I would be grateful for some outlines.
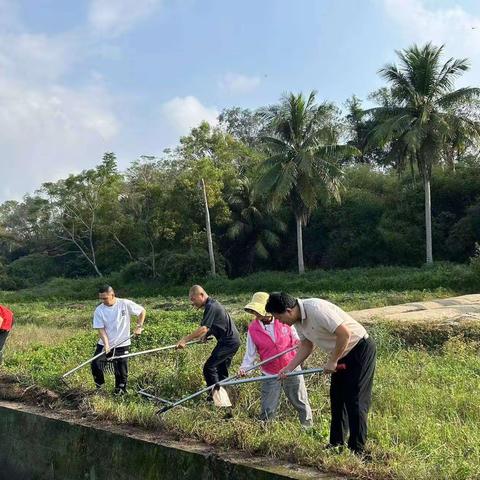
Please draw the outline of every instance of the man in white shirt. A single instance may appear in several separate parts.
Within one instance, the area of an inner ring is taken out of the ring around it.
[[[364,327],[337,306],[327,301],[316,298],[301,300],[282,292],[270,294],[266,307],[267,311],[284,323],[295,326],[300,338],[301,344],[296,355],[287,366],[282,369],[281,373],[291,372],[311,354],[315,345],[330,355],[324,368],[325,373],[332,374],[330,391],[331,409],[330,446],[343,446],[345,435],[349,429],[348,447],[355,453],[363,453],[367,436],[367,421],[371,400],[371,395],[376,358],[376,348],[374,342],[368,335]],[[336,372],[337,365],[340,361],[346,368]]]
[[[93,328],[97,329],[100,338],[95,351],[96,356],[104,350],[108,359],[111,356],[119,356],[127,354],[131,343],[130,324],[131,314],[138,317],[134,335],[140,335],[142,331],[146,313],[145,309],[131,300],[116,298],[113,288],[108,284],[99,289],[98,295],[102,302],[95,310],[93,320]],[[115,393],[120,395],[126,393],[128,373],[128,358],[113,360],[114,365],[115,385]],[[97,388],[101,388],[105,382],[102,365],[106,359],[100,357],[91,363],[92,374]]]
[[[290,348],[300,342],[294,327],[282,324],[265,311],[265,305],[269,297],[268,293],[262,292],[256,292],[249,303],[244,307],[245,311],[254,314],[254,319],[249,325],[247,335],[247,348],[239,372],[239,376],[245,376],[248,369],[255,364],[257,354],[262,361]],[[309,403],[303,375],[286,378],[281,384],[275,379],[261,381],[261,407],[260,420],[271,420],[275,415],[278,405],[282,388],[293,407],[297,410],[300,422],[305,429],[312,426],[312,413]],[[276,375],[295,355],[295,349],[264,365],[261,369],[265,375]]]

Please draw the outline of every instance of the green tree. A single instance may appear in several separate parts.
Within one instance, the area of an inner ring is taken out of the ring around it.
[[[454,79],[470,68],[467,60],[451,58],[442,65],[441,60],[443,46],[437,47],[429,43],[422,47],[414,46],[397,53],[401,65],[388,64],[379,72],[390,84],[392,101],[371,111],[378,121],[371,138],[375,144],[390,145],[390,155],[397,168],[402,169],[408,164],[417,166],[423,181],[425,202],[426,258],[427,263],[432,263],[431,188],[432,166],[440,161],[448,145],[459,141],[457,136],[474,138],[480,136],[480,123],[462,113],[459,107],[480,96],[480,88],[466,87],[454,90]]]
[[[109,236],[110,224],[121,189],[122,176],[117,171],[116,159],[114,153],[106,153],[101,164],[94,169],[86,170],[77,175],[71,175],[66,179],[53,183],[43,183],[42,191],[48,199],[50,208],[50,223],[57,239],[73,246],[76,250],[91,266],[98,276],[103,276],[98,264],[97,245],[98,241],[102,234]]]
[[[254,191],[252,181],[247,177],[240,179],[236,188],[229,198],[229,203],[232,213],[232,222],[227,231],[227,237],[237,242],[236,256],[241,258],[240,273],[251,273],[254,269],[255,259],[264,260],[269,258],[272,250],[279,246],[282,234],[286,232],[286,223],[268,213],[265,207],[265,199]]]
[[[316,92],[311,92],[307,99],[301,94],[296,95],[292,93],[284,96],[277,108],[270,108],[265,114],[270,121],[273,135],[262,137],[269,156],[263,162],[259,186],[259,190],[267,195],[271,210],[277,210],[283,203],[287,203],[295,215],[296,225],[298,268],[300,274],[304,273],[304,263],[302,230],[312,211],[317,205],[322,194],[329,198],[340,199],[341,171],[338,165],[339,158],[358,152],[355,148],[338,144],[340,133],[339,123],[337,119],[337,109],[330,103],[316,104]]]

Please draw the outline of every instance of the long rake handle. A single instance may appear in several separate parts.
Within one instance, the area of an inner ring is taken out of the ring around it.
[[[170,345],[162,347],[160,347],[148,350],[136,352],[128,354],[112,357],[107,360],[111,361],[119,359],[128,358],[140,355],[162,351],[164,350],[176,348],[177,346],[175,343],[174,345]],[[197,339],[186,343],[186,345],[195,344],[195,343],[199,343],[201,340]]]
[[[248,383],[261,381],[265,381],[273,379],[279,380],[279,374],[273,374],[269,375],[264,375],[255,377],[233,380],[228,382],[222,383],[222,386],[229,386]],[[307,375],[324,372],[324,368],[313,368],[304,370],[290,372],[285,375],[287,377],[293,377],[301,375]],[[345,364],[339,364],[336,371],[345,370],[346,368]]]
[[[222,386],[226,382],[231,381],[239,377],[239,374],[236,374],[225,379],[215,384],[206,387],[202,389],[197,392],[164,407],[156,412],[158,414],[163,413],[170,409],[175,407],[202,394],[211,390],[218,386]],[[299,344],[292,347],[269,358],[255,364],[245,370],[245,372],[251,371],[284,355],[285,354],[298,348]]]
[[[80,364],[80,365],[63,374],[61,378],[63,379],[80,369],[91,362],[105,354],[105,350],[98,354]],[[110,349],[112,350],[126,341],[130,339],[135,335],[133,334],[132,334],[127,338],[117,342],[113,345],[112,345]]]

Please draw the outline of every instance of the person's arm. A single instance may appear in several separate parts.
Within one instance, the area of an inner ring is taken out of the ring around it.
[[[350,341],[351,333],[350,329],[344,324],[340,324],[336,329],[334,333],[336,337],[336,345],[324,367],[324,373],[333,373],[336,371],[338,360],[343,357],[345,351]]]
[[[104,349],[106,353],[109,353],[110,349],[110,347],[107,335],[105,329],[106,328],[98,328],[99,337],[100,337],[104,344]]]
[[[198,328],[193,332],[188,335],[185,336],[177,342],[177,349],[181,349],[185,348],[186,344],[187,343],[193,340],[199,339],[207,334],[209,330],[206,326],[201,326]]]
[[[145,320],[146,315],[146,311],[143,307],[142,310],[138,316],[137,319],[137,323],[134,332],[135,335],[139,335],[142,333],[143,329],[143,325]]]
[[[200,327],[193,332],[179,340],[176,347],[180,349],[185,348],[187,342],[204,337],[207,335],[215,320],[218,310],[213,308],[211,304],[206,304],[203,317]]]
[[[257,356],[257,349],[251,337],[250,333],[247,333],[247,346],[243,360],[239,370],[239,376],[245,376],[247,372],[245,371],[254,365],[255,360]]]
[[[137,324],[134,330],[134,335],[140,335],[143,330],[143,324],[145,320],[146,312],[145,308],[131,300],[125,299],[124,301],[130,314],[137,317]]]
[[[279,374],[279,378],[282,379],[286,378],[285,374],[293,371],[296,367],[302,363],[309,357],[313,350],[314,346],[310,340],[306,339],[302,339],[299,347],[295,356],[289,363],[287,366],[280,370]]]
[[[0,315],[0,329],[4,321],[3,317]]]

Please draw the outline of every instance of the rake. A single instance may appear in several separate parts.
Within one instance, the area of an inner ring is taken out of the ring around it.
[[[105,355],[105,351],[103,351],[98,354],[83,362],[81,364],[65,373],[61,376],[61,380],[65,383],[67,383],[65,379],[70,375],[87,365],[98,358]],[[135,335],[133,334],[132,334],[127,338],[117,342],[116,341],[114,345],[112,345],[111,349],[114,349],[126,341],[130,339]],[[113,369],[113,364],[112,367]]]
[[[254,377],[240,379],[227,381],[221,383],[222,388],[223,387],[254,382],[265,381],[273,379],[279,380],[279,374],[273,374],[271,375],[265,375]],[[285,377],[293,377],[301,375],[309,375],[317,373],[323,373],[325,369],[321,368],[313,368],[311,369],[301,370],[297,371],[293,371],[286,374]],[[346,364],[338,364],[336,371],[346,370]],[[220,386],[220,383],[216,384]]]
[[[175,348],[177,347],[177,343],[173,345],[170,345],[142,351],[126,354],[125,355],[115,356],[108,358],[107,361],[111,363],[114,360],[133,357],[135,356],[147,354]],[[192,344],[204,342],[205,341],[201,339],[197,339],[186,343],[187,346]],[[213,337],[206,337],[206,341],[210,340]]]
[[[204,393],[219,387],[223,385],[227,382],[234,380],[239,377],[239,374],[236,374],[225,379],[215,384],[205,387],[200,390],[169,405],[165,405],[155,413],[159,414],[163,413],[192,399]],[[291,351],[297,349],[299,345],[298,344],[294,346],[269,358],[255,364],[245,370],[245,372],[251,371],[278,358]]]

